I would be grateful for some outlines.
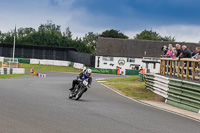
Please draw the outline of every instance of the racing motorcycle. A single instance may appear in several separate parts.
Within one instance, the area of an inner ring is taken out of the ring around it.
[[[81,81],[83,80],[79,81],[79,84],[77,85],[75,85],[74,89],[71,91],[70,91],[69,95],[69,99],[72,99],[79,100],[83,94],[83,93],[87,91],[88,87],[88,81],[86,80]]]

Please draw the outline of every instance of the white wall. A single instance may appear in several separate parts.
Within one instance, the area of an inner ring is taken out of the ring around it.
[[[116,66],[119,66],[124,73],[125,71],[125,69],[132,69],[131,65],[130,67],[131,64],[140,65],[139,70],[142,66],[145,70],[146,68],[146,63],[143,63],[142,60],[144,59],[140,58],[135,58],[135,62],[127,62],[127,58],[125,57],[115,57],[114,56],[113,61],[105,61],[103,60],[103,56],[96,56],[95,59],[96,57],[95,64],[95,68],[111,69],[116,69]],[[156,63],[156,69],[154,69],[154,67],[152,63],[148,64],[148,69],[150,69],[150,72],[154,73],[158,73],[160,70],[160,64]],[[124,61],[124,65],[119,65],[119,60],[123,60]],[[99,68],[98,65],[98,58],[99,60]]]

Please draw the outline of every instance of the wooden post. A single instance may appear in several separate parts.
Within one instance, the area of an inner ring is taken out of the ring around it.
[[[160,74],[162,74],[162,64],[163,64],[161,59],[160,66]]]
[[[172,75],[172,60],[170,60],[170,75]]]
[[[181,79],[183,79],[183,75],[184,67],[184,61],[182,61],[182,65],[181,74]]]
[[[186,72],[186,81],[188,79],[189,75],[189,61],[187,61],[187,65]]]
[[[179,60],[178,64],[178,68],[177,72],[178,70],[177,76],[179,79],[180,75],[180,64],[181,62]]]
[[[192,62],[192,78],[194,81],[195,77],[195,62]]]
[[[167,60],[167,76],[168,74],[169,64],[169,60]]]
[[[200,75],[198,75],[199,77],[199,81],[200,79]],[[199,69],[199,74],[200,72],[200,67]],[[200,63],[199,61],[198,63]],[[200,66],[199,64],[198,66]]]
[[[174,61],[173,72],[174,77],[176,72],[176,67],[177,61],[174,60],[173,63]]]
[[[166,65],[165,64],[165,60],[163,60],[163,75],[165,75],[165,71]]]
[[[160,65],[160,74],[161,74],[165,73],[163,71],[164,64],[163,66],[163,60],[161,60]]]

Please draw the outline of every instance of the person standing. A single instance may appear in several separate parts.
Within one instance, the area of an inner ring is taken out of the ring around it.
[[[172,58],[176,57],[174,50],[173,52],[173,48],[172,44],[169,44],[168,51],[166,55],[168,58]]]
[[[184,45],[182,47],[183,52],[181,56],[179,57],[182,58],[191,58],[192,57],[191,52],[187,47],[188,46]],[[189,70],[189,75],[192,75],[190,68]],[[189,62],[189,67],[191,67],[191,62]],[[186,67],[187,65],[186,61],[184,66]],[[186,69],[185,72],[186,74]]]
[[[117,75],[120,75],[120,67],[117,66],[116,68],[117,70]]]
[[[145,71],[143,67],[141,67],[140,72],[144,75],[145,75]]]
[[[181,48],[180,44],[176,44],[176,48],[177,52],[176,57],[180,57],[182,55],[183,51]]]
[[[166,55],[168,51],[168,50],[167,46],[164,46],[160,49],[163,51],[163,55],[161,55],[161,57]]]
[[[191,52],[187,47],[188,46],[184,45],[182,47],[183,52],[181,56],[179,57],[182,58],[191,58],[192,57]]]
[[[193,56],[192,57],[193,59],[197,59],[198,55],[199,57],[200,51],[200,47],[196,47],[196,51],[197,53]]]

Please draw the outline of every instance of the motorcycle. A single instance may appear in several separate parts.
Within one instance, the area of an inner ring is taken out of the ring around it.
[[[70,90],[69,96],[69,99],[72,99],[79,100],[83,94],[83,93],[87,91],[88,87],[88,81],[86,80],[82,80],[84,81],[79,81],[79,83],[77,86],[76,84],[74,88],[71,92]]]

